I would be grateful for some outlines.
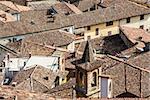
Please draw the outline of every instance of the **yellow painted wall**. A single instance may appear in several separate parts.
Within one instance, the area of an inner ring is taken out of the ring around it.
[[[145,30],[148,29],[150,30],[150,14],[148,15],[144,15],[144,19],[142,20],[140,20],[140,16],[133,17],[132,16],[131,21],[130,23],[126,23],[126,19],[119,20],[117,21],[113,21],[113,25],[109,26],[106,26],[106,23],[98,24],[99,25],[94,25],[90,27],[91,29],[89,30],[88,31],[86,26],[85,31],[84,40],[87,40],[87,37],[90,36],[91,38],[91,39],[102,36],[108,36],[108,32],[111,31],[112,35],[120,33],[119,32],[119,28],[118,26],[122,25],[131,27],[138,28],[142,25],[144,25],[144,28]],[[96,28],[99,28],[99,35],[96,36]]]
[[[119,33],[118,29],[119,21],[115,21],[114,20],[113,25],[109,26],[106,26],[106,23],[101,24],[97,25],[91,26],[91,29],[90,30],[84,29],[86,30],[85,33],[85,40],[87,40],[87,37],[90,36],[91,36],[91,39],[102,36],[108,36],[108,32],[111,31],[113,35],[114,34]],[[99,28],[99,35],[96,36],[96,28]]]

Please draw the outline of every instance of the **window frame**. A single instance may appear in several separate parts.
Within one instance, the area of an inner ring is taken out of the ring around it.
[[[87,26],[87,30],[91,30],[91,27],[89,26]]]
[[[97,74],[98,73],[94,72],[92,74],[92,82],[94,83],[91,83],[91,87],[93,87],[97,86]]]
[[[140,20],[144,20],[144,15],[140,15]]]
[[[130,23],[131,22],[131,18],[129,16],[126,20],[126,23]]]
[[[99,35],[99,28],[96,28],[95,33],[96,36]]]
[[[144,29],[144,25],[140,25],[139,29]]]
[[[113,21],[108,21],[110,22],[106,22],[106,26],[112,26],[113,25]]]

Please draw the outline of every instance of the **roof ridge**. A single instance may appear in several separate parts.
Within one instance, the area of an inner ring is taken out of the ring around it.
[[[84,49],[83,56],[82,54],[82,59],[86,62],[93,62],[94,60],[94,56],[93,49],[90,42],[89,43],[89,39],[86,43],[86,45]]]
[[[21,12],[17,5],[18,4],[16,4],[12,2],[13,5],[17,8],[19,12]]]
[[[150,8],[147,7],[142,4],[143,3],[138,4],[138,3],[131,0],[126,1],[129,2],[138,6],[145,8],[150,9]]]
[[[75,5],[71,4],[70,4],[66,2],[63,3],[71,10],[75,13],[78,14],[82,14],[82,10],[81,12]],[[79,10],[77,12],[73,9]],[[69,6],[71,5],[72,7]]]
[[[1,44],[0,43],[0,47],[6,50],[8,50],[8,52],[10,52],[16,55],[17,57],[18,55],[19,54],[15,51]]]
[[[44,84],[43,84],[37,80],[33,78],[31,79],[39,83],[44,86],[49,90],[49,88]]]
[[[49,45],[45,45],[38,43],[26,41],[26,42],[33,43],[36,45],[43,46],[47,48],[60,51],[65,52],[71,52],[69,50],[58,47],[53,46]]]
[[[17,85],[17,86],[30,79],[29,77],[27,78],[18,84]],[[12,83],[13,83],[13,82],[12,81]]]
[[[0,4],[1,4],[13,10],[18,11],[16,9],[14,9],[2,3],[4,1],[0,1]],[[7,2],[11,2],[11,1],[7,1]],[[6,2],[6,1],[5,1]],[[13,4],[13,3],[12,4]]]
[[[127,62],[115,56],[109,55],[107,54],[108,57],[123,63],[128,65],[132,67],[146,72],[150,73],[150,70],[146,70],[148,69],[142,68],[140,67]]]
[[[36,70],[38,66],[36,65],[32,68],[34,68],[31,74],[30,73],[30,77],[32,77],[32,75],[35,71],[35,68]]]
[[[74,36],[75,38],[75,35],[73,33],[64,31],[63,30],[59,30],[59,32],[61,32],[66,33],[64,35],[69,37],[70,38],[71,38],[75,40]]]

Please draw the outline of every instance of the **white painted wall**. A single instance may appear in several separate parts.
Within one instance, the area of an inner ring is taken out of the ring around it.
[[[125,26],[136,28],[138,28],[142,25],[144,25],[144,29],[147,30],[145,29],[150,29],[150,14],[148,15],[144,15],[144,19],[142,20],[140,20],[140,16],[135,17],[131,18],[131,22],[130,23],[126,23],[126,19],[124,19],[120,20],[120,23],[118,24]]]
[[[59,60],[58,62],[59,57],[55,57],[49,56],[51,57],[39,56],[31,56],[31,58],[29,58],[24,68],[25,70],[35,66],[35,65],[39,65],[44,67],[47,68],[48,68],[54,71],[58,70],[59,64],[58,65]]]
[[[20,21],[21,15],[18,13],[13,14],[12,13],[12,17],[13,15],[16,21]]]
[[[74,41],[67,46],[67,50],[71,51],[72,52],[76,51],[75,50],[75,45]]]

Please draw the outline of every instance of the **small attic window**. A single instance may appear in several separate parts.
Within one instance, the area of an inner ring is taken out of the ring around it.
[[[49,80],[48,76],[47,76],[42,79]]]

